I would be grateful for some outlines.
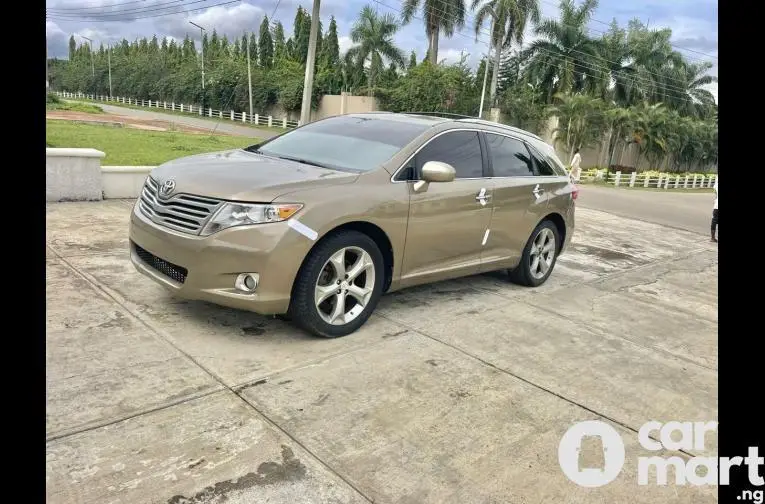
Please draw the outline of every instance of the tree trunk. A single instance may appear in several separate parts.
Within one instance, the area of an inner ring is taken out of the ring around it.
[[[438,61],[437,57],[438,55],[439,33],[439,29],[438,24],[434,23],[431,27],[431,31],[429,43],[429,49],[428,53],[429,59],[432,64],[437,65]]]
[[[500,44],[496,44],[495,51],[495,57],[494,66],[492,74],[492,79],[490,95],[490,103],[489,101],[491,107],[496,107],[496,101],[497,97],[496,95],[498,83],[498,78],[499,70],[501,59],[501,49],[502,49]]]

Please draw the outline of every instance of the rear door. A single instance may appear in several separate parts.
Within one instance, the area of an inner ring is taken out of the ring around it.
[[[491,181],[488,177],[488,163],[483,154],[479,132],[475,130],[459,130],[444,132],[430,140],[411,160],[412,166],[407,168],[418,174],[426,161],[442,161],[455,167],[456,175],[455,181],[443,183],[430,183],[426,191],[414,192],[410,182],[410,207],[401,279],[401,287],[428,281],[438,280],[478,273],[481,253],[485,236],[490,223],[493,198]]]
[[[536,168],[530,152],[525,142],[516,137],[497,133],[484,132],[489,155],[489,166],[494,186],[494,205],[489,236],[481,256],[481,271],[488,271],[510,267],[514,267],[519,259],[533,229],[546,212],[548,199],[545,181],[536,175]]]

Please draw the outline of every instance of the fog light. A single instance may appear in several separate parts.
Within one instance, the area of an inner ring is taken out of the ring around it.
[[[259,275],[256,273],[243,273],[237,276],[235,283],[235,288],[241,291],[245,292],[250,293],[254,292],[258,285],[259,281]]]

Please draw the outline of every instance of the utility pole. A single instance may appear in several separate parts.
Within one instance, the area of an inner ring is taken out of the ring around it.
[[[248,78],[249,100],[249,121],[252,122],[253,112],[252,87],[251,70],[250,48],[251,42],[251,38],[252,34],[248,32],[247,43],[247,60]]]
[[[111,45],[109,45],[107,51],[108,65],[109,87],[109,97],[112,98],[112,87],[111,66],[110,58],[111,50]]]
[[[47,32],[47,7],[46,10],[46,63],[45,67],[46,87],[46,99],[47,101],[47,96],[49,92],[49,76],[48,57],[48,53]]]
[[[306,124],[310,121],[311,101],[314,73],[316,49],[317,37],[320,20],[320,0],[313,0],[312,17],[310,31],[308,52],[304,84],[302,103],[300,125]]]
[[[485,94],[491,55],[491,39],[490,41],[489,50],[488,50],[485,62],[485,70],[483,79],[483,83],[481,97],[479,111],[479,118],[482,118]],[[492,17],[492,21],[490,31],[491,34],[493,34],[494,24],[494,17]]]
[[[192,21],[189,21],[192,25],[200,29],[200,34],[201,56],[201,63],[202,85],[202,110],[204,110],[205,98],[205,81],[204,58],[204,33],[205,29]]]

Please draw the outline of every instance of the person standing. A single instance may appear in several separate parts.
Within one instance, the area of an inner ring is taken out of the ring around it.
[[[718,242],[716,235],[718,224],[719,219],[718,198],[718,179],[716,178],[714,186],[714,191],[715,195],[713,211],[711,225],[711,242]]]
[[[571,161],[571,168],[570,175],[572,179],[575,183],[579,182],[581,174],[581,166],[580,168],[581,160],[581,156],[577,147],[574,152],[574,155]]]

